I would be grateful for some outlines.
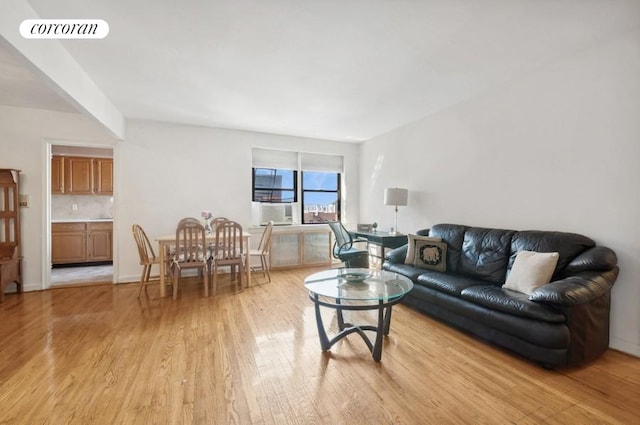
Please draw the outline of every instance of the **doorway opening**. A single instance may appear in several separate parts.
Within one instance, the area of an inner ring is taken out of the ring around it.
[[[113,177],[113,148],[59,144],[51,144],[50,224],[50,287],[70,285],[101,283],[112,283],[114,279],[113,258],[113,214],[114,210]]]

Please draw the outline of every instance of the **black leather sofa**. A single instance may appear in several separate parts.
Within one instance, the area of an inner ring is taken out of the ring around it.
[[[411,278],[415,287],[404,299],[404,303],[420,311],[489,342],[510,350],[547,368],[578,365],[591,361],[608,349],[609,341],[610,292],[618,274],[617,257],[611,249],[597,245],[589,238],[578,234],[546,231],[521,231],[482,228],[451,224],[439,224],[416,234],[437,237],[447,244],[446,271],[440,272],[405,264],[407,244],[388,253],[382,268]],[[559,253],[558,262],[550,282],[534,290],[530,295],[502,288],[517,254],[521,250]]]

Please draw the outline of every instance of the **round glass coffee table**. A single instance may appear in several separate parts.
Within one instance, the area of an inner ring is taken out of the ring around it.
[[[304,281],[304,285],[309,291],[309,295],[315,306],[315,313],[321,348],[327,352],[335,343],[351,333],[358,333],[366,343],[375,361],[381,361],[383,335],[388,335],[390,326],[392,306],[400,301],[414,287],[410,279],[395,273],[381,270],[356,268],[338,268],[315,273],[307,277]],[[378,326],[344,323],[343,310],[378,310]],[[329,339],[324,327],[320,311],[321,306],[336,309],[339,332],[334,338]],[[376,341],[372,343],[365,331],[376,331]]]

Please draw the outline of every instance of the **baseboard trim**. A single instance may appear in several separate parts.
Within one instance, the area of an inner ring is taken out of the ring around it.
[[[640,345],[636,344],[617,338],[612,338],[610,341],[610,348],[638,357],[640,357]]]

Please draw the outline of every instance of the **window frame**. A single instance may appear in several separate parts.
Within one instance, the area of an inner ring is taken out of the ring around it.
[[[292,170],[284,168],[252,167],[252,202],[269,203],[294,203],[298,202],[298,170]],[[275,170],[277,171],[282,170],[293,173],[293,187],[281,187],[277,188],[269,187],[256,187],[256,170]],[[293,201],[277,200],[272,199],[270,200],[266,200],[256,199],[256,191],[282,191],[293,192]]]
[[[337,201],[336,204],[336,220],[341,221],[341,173],[337,172],[307,170],[308,173],[313,173],[336,174],[336,190],[316,189],[304,189],[304,176],[305,170],[301,170],[300,183],[300,212],[301,224],[319,224],[317,223],[306,223],[304,214],[305,210],[305,193],[335,193]]]

